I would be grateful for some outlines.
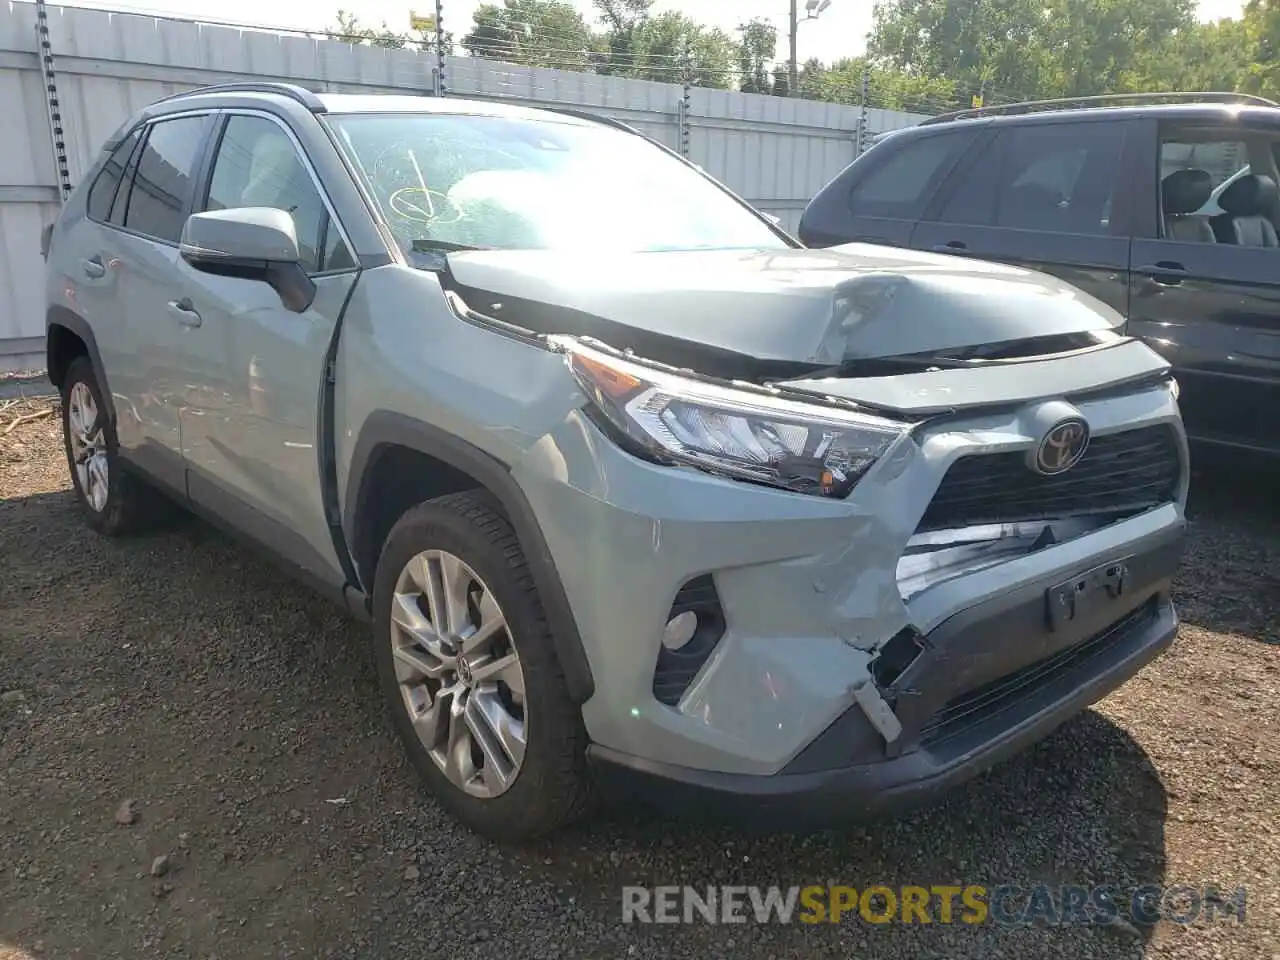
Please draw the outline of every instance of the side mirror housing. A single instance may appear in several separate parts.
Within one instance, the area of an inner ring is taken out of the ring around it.
[[[301,313],[309,308],[315,297],[316,287],[301,265],[294,221],[288,212],[274,208],[246,207],[199,213],[189,217],[184,227],[179,246],[180,256],[195,269],[211,274],[265,282],[277,292],[286,308]]]

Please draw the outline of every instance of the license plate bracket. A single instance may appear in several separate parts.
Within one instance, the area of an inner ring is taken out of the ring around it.
[[[1096,612],[1122,596],[1126,587],[1129,557],[1102,564],[1046,590],[1046,603],[1049,628],[1055,631],[1074,621],[1091,619]]]

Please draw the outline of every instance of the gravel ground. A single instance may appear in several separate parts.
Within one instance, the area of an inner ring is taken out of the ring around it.
[[[909,819],[839,833],[762,837],[613,810],[533,847],[496,849],[454,826],[416,786],[380,708],[366,632],[195,520],[142,539],[114,543],[87,532],[70,494],[55,415],[21,423],[0,444],[0,960],[34,957],[669,957],[800,958],[901,957],[1155,957],[1280,959],[1280,576],[1280,513],[1272,502],[1276,479],[1240,472],[1196,479],[1190,552],[1178,586],[1184,627],[1172,651],[1117,693],[1030,751]],[[825,884],[1215,884],[1248,887],[1247,921],[1148,928],[1069,926],[742,925],[623,926],[619,919],[623,884]],[[0,429],[41,407],[24,401],[0,410]]]

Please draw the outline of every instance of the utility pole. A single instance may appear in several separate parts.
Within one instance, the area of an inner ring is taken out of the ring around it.
[[[788,96],[794,98],[798,96],[798,30],[799,26],[798,9],[798,0],[790,0],[789,61],[788,90]]]
[[[805,17],[800,19],[798,9],[798,0],[790,0],[789,31],[789,80],[788,97],[799,97],[799,80],[797,35],[800,24],[815,19],[830,6],[831,0],[805,0]]]

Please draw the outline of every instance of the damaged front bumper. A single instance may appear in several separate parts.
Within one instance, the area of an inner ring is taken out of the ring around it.
[[[884,692],[902,729],[889,745],[858,703],[853,705],[778,774],[767,776],[720,773],[649,761],[595,744],[588,750],[601,786],[611,794],[646,802],[686,815],[731,816],[776,828],[829,825],[881,812],[900,812],[927,801],[1025,748],[1126,681],[1172,642],[1178,623],[1168,591],[1182,548],[1177,538],[1129,559],[1125,600],[1053,630],[1047,625],[1046,596],[1061,585],[1055,581],[1034,582],[952,617],[922,637],[925,653]]]

